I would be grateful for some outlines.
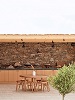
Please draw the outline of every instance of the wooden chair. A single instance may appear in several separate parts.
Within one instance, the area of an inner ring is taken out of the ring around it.
[[[43,90],[47,89],[45,90],[50,91],[49,85],[47,79],[43,78],[45,79],[41,78],[40,79],[36,79],[37,83],[37,90],[41,89],[41,91],[45,91]]]
[[[23,91],[24,87],[23,88],[25,81],[26,80],[19,80],[17,81],[16,82],[16,91],[21,88],[22,88]]]
[[[24,88],[22,89],[26,91],[32,88],[32,83],[31,78],[25,78],[24,76],[20,75],[21,78],[24,79],[24,83],[22,87]],[[19,82],[18,81],[18,83],[19,83]]]
[[[43,92],[46,88],[48,92],[49,90],[50,92],[49,84],[47,80],[48,79],[42,79],[41,83]]]
[[[26,88],[27,90],[31,89],[32,83],[31,79],[29,78],[27,78],[26,81]]]
[[[36,78],[36,89],[37,91],[41,89],[42,91],[42,87],[41,78]]]

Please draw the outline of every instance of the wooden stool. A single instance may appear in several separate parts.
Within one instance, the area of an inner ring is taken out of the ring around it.
[[[41,82],[43,91],[45,90],[43,89],[47,89],[47,91],[50,91],[49,85],[48,81],[43,81]]]
[[[31,89],[32,83],[31,81],[27,80],[26,85],[27,85],[27,89]]]
[[[37,85],[36,83],[37,87],[37,90],[41,89],[42,91],[42,84],[41,80],[37,80]]]
[[[16,82],[16,91],[17,91],[19,87],[19,90],[21,86],[23,91],[23,87],[25,80],[19,80],[17,81]]]

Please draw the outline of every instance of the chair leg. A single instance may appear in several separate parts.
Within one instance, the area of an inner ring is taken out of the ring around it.
[[[22,84],[22,90],[24,90],[24,81]]]
[[[19,87],[20,89],[20,86],[17,82],[16,85],[16,91],[17,91]]]
[[[43,92],[44,90],[44,84],[43,86]]]
[[[49,83],[47,81],[47,90],[49,93],[50,90]]]
[[[18,89],[18,84],[16,82],[16,92]]]

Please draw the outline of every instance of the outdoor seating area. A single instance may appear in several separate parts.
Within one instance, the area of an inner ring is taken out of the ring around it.
[[[49,83],[48,82],[47,77],[49,76],[39,75],[40,76],[36,75],[37,76],[29,75],[25,76],[27,75],[21,75],[19,76],[23,78],[22,79],[17,81],[16,82],[16,91],[19,89],[25,90],[23,91],[31,90],[32,92],[39,91],[39,90],[44,91],[45,90],[50,91]],[[20,87],[21,87],[22,88],[20,88]]]
[[[61,100],[63,95],[63,99],[65,97],[65,100],[74,100],[75,96],[75,93],[71,93],[75,87],[71,87],[74,86],[75,76],[75,35],[0,35],[1,40],[0,41],[0,100],[42,100]],[[68,93],[69,93],[66,97],[65,95]],[[64,91],[61,90],[65,89],[64,90]]]

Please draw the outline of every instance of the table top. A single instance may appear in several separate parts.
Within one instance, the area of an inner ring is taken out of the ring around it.
[[[49,76],[45,75],[34,75],[36,76],[32,75],[20,75],[20,77],[31,78],[47,78]]]

